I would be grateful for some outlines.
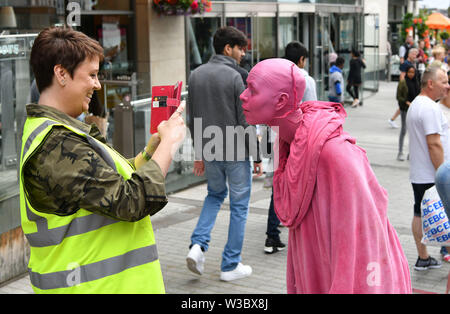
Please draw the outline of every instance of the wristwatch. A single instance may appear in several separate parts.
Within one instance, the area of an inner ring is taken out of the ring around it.
[[[144,158],[145,161],[149,161],[151,159],[152,155],[147,152],[146,149],[148,147],[144,147],[141,153],[143,158]]]

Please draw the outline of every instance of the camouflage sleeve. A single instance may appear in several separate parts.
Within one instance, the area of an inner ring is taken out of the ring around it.
[[[29,196],[32,206],[39,211],[63,216],[72,214],[81,208],[98,214],[125,221],[137,221],[162,209],[167,203],[167,197],[165,191],[165,179],[157,163],[151,160],[134,173],[130,179],[126,180],[106,163],[99,154],[94,151],[85,138],[69,131],[64,128],[55,127],[49,136],[24,165],[24,184]]]

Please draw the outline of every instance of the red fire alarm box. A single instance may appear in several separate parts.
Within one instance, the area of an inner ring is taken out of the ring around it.
[[[151,114],[151,120],[150,133],[154,134],[157,132],[157,128],[160,123],[165,120],[168,120],[170,117],[176,110],[180,104],[181,96],[182,82],[178,81],[175,85],[161,86],[153,86],[152,89]]]

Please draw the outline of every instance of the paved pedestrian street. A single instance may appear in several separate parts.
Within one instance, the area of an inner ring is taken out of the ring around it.
[[[195,275],[187,269],[185,259],[189,249],[190,236],[196,224],[206,192],[206,184],[198,185],[170,195],[168,206],[152,218],[167,294],[286,294],[285,274],[287,250],[270,255],[265,254],[263,250],[266,236],[267,216],[271,193],[270,189],[263,188],[263,177],[254,180],[242,256],[242,263],[252,265],[253,273],[250,277],[232,282],[223,282],[219,280],[220,272],[221,254],[227,238],[229,215],[229,203],[227,199],[219,214],[211,237],[210,248],[206,255],[205,270],[202,276]],[[442,268],[419,272],[412,269],[418,256],[411,231],[411,223],[413,215],[413,194],[409,179],[409,161],[396,161],[399,129],[393,129],[388,125],[388,120],[397,108],[395,97],[397,82],[380,82],[379,92],[372,95],[364,91],[364,105],[357,108],[345,107],[348,115],[344,129],[357,139],[357,144],[366,150],[368,158],[381,185],[387,190],[389,198],[388,217],[398,234],[409,263],[414,293],[445,293],[450,264],[443,262]],[[0,287],[0,293],[32,293],[28,276],[25,275]],[[440,260],[439,247],[429,247],[429,254]],[[287,244],[288,228],[281,228],[281,240]],[[395,122],[400,125],[400,118]]]

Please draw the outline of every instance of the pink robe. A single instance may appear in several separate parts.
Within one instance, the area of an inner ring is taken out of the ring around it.
[[[354,140],[342,128],[346,114],[344,108],[339,104],[315,101],[302,103],[303,119],[295,134],[295,138],[290,145],[280,139],[280,162],[274,177],[274,199],[276,212],[282,223],[289,228],[287,271],[287,293],[412,293],[409,267],[395,230],[389,222],[387,216],[388,199],[386,191],[378,182],[370,166],[364,150],[356,145]]]

